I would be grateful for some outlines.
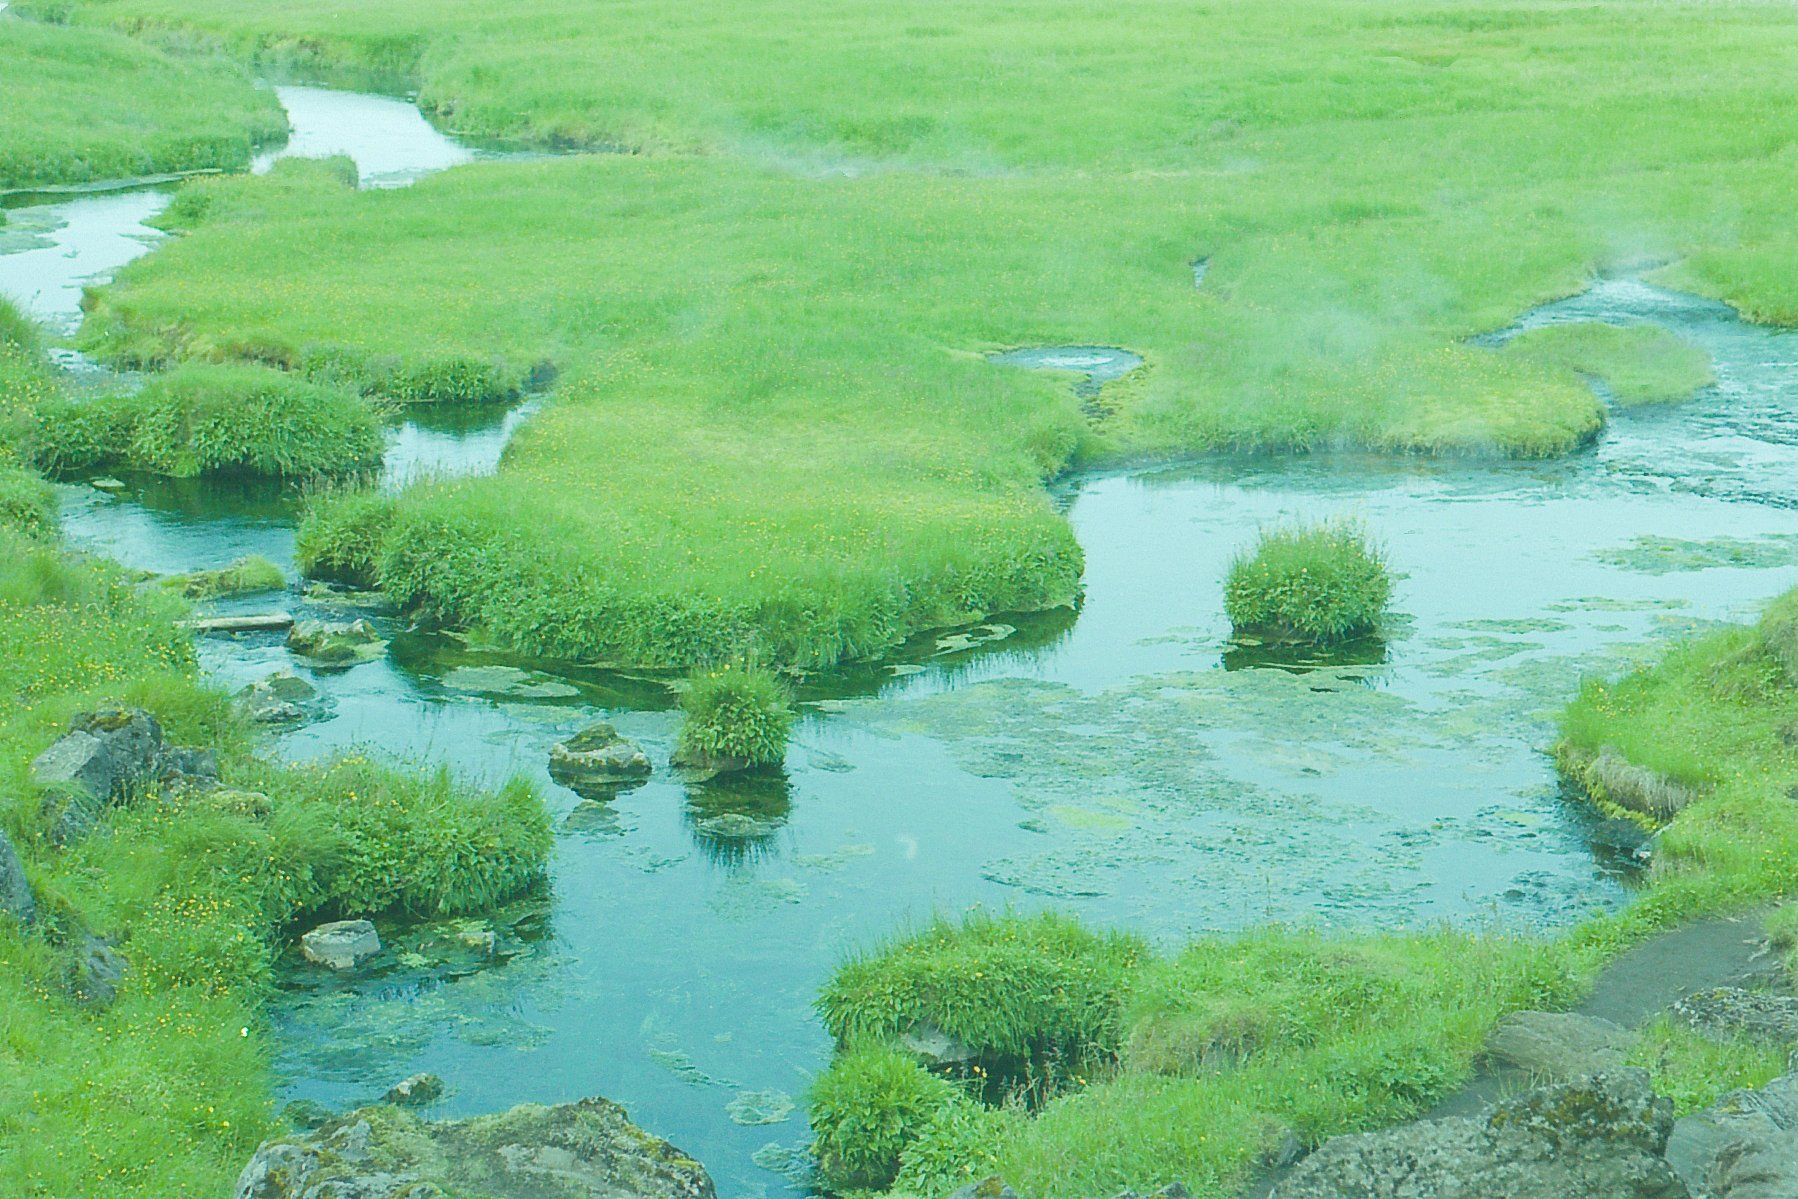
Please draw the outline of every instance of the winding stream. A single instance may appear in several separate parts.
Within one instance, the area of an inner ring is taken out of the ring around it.
[[[560,822],[551,902],[504,923],[510,957],[485,966],[444,959],[397,928],[386,968],[345,981],[296,969],[273,1012],[287,1096],[337,1105],[367,1099],[417,1069],[449,1079],[446,1114],[603,1093],[707,1164],[726,1197],[792,1192],[781,1151],[807,1140],[797,1102],[828,1048],[808,1005],[841,953],[941,909],[1055,906],[1173,940],[1270,919],[1395,928],[1444,920],[1548,928],[1627,900],[1630,847],[1561,800],[1546,756],[1550,717],[1584,672],[1612,668],[1659,636],[1750,613],[1787,584],[1797,559],[1798,335],[1744,325],[1725,307],[1615,280],[1525,319],[1666,323],[1712,353],[1720,383],[1689,405],[1616,419],[1595,450],[1558,462],[1473,465],[1357,456],[1216,459],[1192,468],[1076,479],[1058,494],[1088,556],[1084,607],[918,638],[890,661],[807,681],[806,714],[782,782],[689,790],[664,773],[606,806],[584,802],[543,773],[549,744],[602,713],[664,763],[678,726],[662,679],[566,669],[483,651],[370,614],[394,638],[386,657],[328,675],[297,665],[274,635],[203,641],[205,668],[232,688],[282,668],[309,675],[329,700],[324,717],[280,737],[279,750],[298,759],[364,744],[494,781],[520,771],[540,782]],[[1332,662],[1293,660],[1229,641],[1219,590],[1229,555],[1270,520],[1356,513],[1385,540],[1400,578],[1392,636]],[[70,539],[150,571],[187,571],[259,552],[292,569],[293,499],[274,489],[134,478],[122,495],[62,487]],[[146,250],[164,193],[149,190],[18,209],[0,247],[0,288],[60,330],[73,329],[81,280]],[[297,130],[288,152],[351,152],[366,184],[394,185],[470,158],[396,100],[282,88]],[[493,469],[524,410],[422,413],[394,432],[386,480]],[[353,596],[281,597],[296,611],[355,612]],[[267,596],[226,601],[225,609],[267,609]]]

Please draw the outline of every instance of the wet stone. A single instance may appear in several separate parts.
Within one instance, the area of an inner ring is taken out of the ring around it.
[[[350,622],[300,621],[289,632],[286,643],[293,653],[322,665],[346,666],[374,659],[384,653],[387,643],[366,619],[358,619]]]
[[[373,924],[366,920],[344,920],[321,925],[301,937],[301,951],[307,960],[334,970],[349,970],[380,951],[381,943]]]
[[[618,734],[609,722],[596,722],[564,741],[555,743],[550,749],[548,770],[552,778],[580,794],[604,794],[641,784],[654,771],[651,762],[641,749]]]
[[[293,723],[306,719],[311,713],[311,707],[318,698],[317,688],[291,672],[282,671],[250,684],[238,693],[238,702],[248,719],[260,723]]]
[[[383,1102],[404,1106],[423,1106],[434,1102],[443,1097],[446,1089],[444,1081],[438,1075],[427,1073],[417,1073],[402,1080],[387,1091]]]

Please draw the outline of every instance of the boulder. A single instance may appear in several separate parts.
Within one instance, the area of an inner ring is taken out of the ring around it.
[[[359,1109],[310,1131],[264,1142],[239,1177],[234,1199],[424,1199],[428,1196],[479,1195],[487,1199],[714,1199],[713,1183],[702,1166],[673,1146],[630,1123],[622,1107],[607,1100],[594,1098],[560,1106],[522,1105],[504,1113],[461,1120],[430,1122],[403,1108],[384,1106]]]
[[[0,829],[0,916],[9,916],[17,920],[21,926],[29,928],[36,919],[36,901],[22,862],[13,843],[4,831]]]
[[[238,693],[237,701],[241,709],[250,720],[260,723],[289,723],[301,721],[309,715],[309,706],[316,701],[318,692],[311,684],[290,672],[282,671],[254,682]]]
[[[1610,1021],[1569,1013],[1525,1011],[1508,1014],[1497,1024],[1484,1047],[1487,1057],[1544,1079],[1561,1081],[1622,1067],[1635,1038],[1628,1030]]]
[[[592,792],[612,792],[641,783],[649,777],[653,769],[650,760],[637,746],[620,736],[609,722],[596,722],[564,741],[558,742],[550,748],[548,769],[552,778],[580,794]]]
[[[158,722],[144,710],[112,708],[81,714],[73,719],[68,732],[38,755],[31,765],[33,781],[42,789],[79,791],[102,805],[124,798],[151,778],[164,751],[163,732]]]
[[[110,942],[91,933],[82,932],[75,942],[66,977],[69,994],[79,1005],[103,1009],[114,1001],[128,966],[127,961]]]
[[[402,1080],[387,1091],[383,1102],[404,1106],[421,1106],[434,1102],[443,1096],[446,1088],[444,1082],[439,1076],[428,1073],[417,1073]]]
[[[155,778],[165,792],[180,791],[212,791],[220,786],[219,768],[216,752],[209,748],[187,747],[171,747],[166,749],[156,764]]]
[[[1453,1117],[1421,1121],[1386,1131],[1333,1138],[1305,1159],[1272,1191],[1272,1199],[1571,1199],[1576,1196],[1610,1199],[1689,1199],[1689,1190],[1662,1156],[1673,1124],[1672,1103],[1652,1093],[1646,1071],[1627,1069],[1537,1088],[1498,1104],[1480,1117]]]
[[[338,921],[322,925],[304,934],[300,943],[303,956],[309,961],[340,971],[349,970],[380,951],[381,943],[375,928],[371,922],[361,919]]]
[[[1798,997],[1726,986],[1700,991],[1676,1002],[1671,1009],[1673,1016],[1701,1034],[1724,1039],[1738,1036],[1781,1044],[1798,1044]]]
[[[349,622],[299,621],[289,631],[285,644],[294,653],[322,665],[346,666],[378,657],[385,650],[386,644],[372,624],[364,618]]]
[[[1685,1117],[1676,1122],[1665,1153],[1670,1163],[1694,1193],[1720,1199],[1790,1199],[1798,1194],[1798,1074],[1787,1074],[1756,1090],[1737,1090],[1710,1108]]]

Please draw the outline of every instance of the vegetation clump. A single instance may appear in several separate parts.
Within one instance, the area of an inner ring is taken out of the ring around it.
[[[956,1085],[925,1070],[913,1056],[888,1046],[862,1046],[840,1053],[811,1088],[809,1110],[821,1180],[834,1192],[887,1189],[899,1173],[902,1153],[930,1127],[944,1111],[964,1098]]]
[[[355,394],[321,386],[279,370],[251,365],[195,365],[155,377],[138,393],[40,406],[24,452],[47,473],[64,474],[108,466],[176,477],[230,474],[286,478],[342,475],[374,470],[380,465],[383,443],[379,422],[368,404]]]
[[[959,922],[939,921],[920,932],[843,963],[820,994],[817,1005],[826,1026],[840,1044],[891,1043],[931,1029],[956,1040],[992,1070],[1016,1071],[1058,1063],[1064,1073],[1112,1060],[1120,1049],[1122,1004],[1149,952],[1141,940],[1123,933],[1094,933],[1072,920],[1052,914],[1027,917],[974,914]]]
[[[314,494],[309,500],[296,533],[295,556],[300,571],[307,577],[362,588],[374,588],[381,583],[380,561],[384,535],[394,520],[394,504],[391,498],[372,490],[328,489]]]
[[[194,571],[160,580],[162,586],[177,591],[190,599],[203,600],[263,591],[280,590],[286,588],[286,576],[278,565],[261,556],[251,555],[236,560],[221,568]]]
[[[1224,609],[1236,632],[1324,645],[1376,631],[1387,606],[1393,584],[1383,556],[1359,522],[1339,520],[1315,524],[1285,526],[1264,531],[1253,549],[1243,551],[1230,563],[1224,589]]]
[[[784,681],[770,669],[751,665],[729,665],[714,669],[700,669],[691,675],[680,702],[684,716],[676,752],[677,764],[704,766],[730,763],[750,767],[779,765],[784,759],[794,720],[793,700]]]

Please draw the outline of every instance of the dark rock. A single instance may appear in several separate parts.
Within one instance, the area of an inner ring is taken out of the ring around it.
[[[1665,1153],[1670,1163],[1694,1193],[1718,1199],[1790,1199],[1798,1194],[1798,1075],[1788,1074],[1757,1090],[1739,1090],[1725,1096],[1713,1107],[1678,1120]]]
[[[101,806],[124,799],[151,778],[164,750],[163,732],[157,720],[140,709],[106,709],[75,716],[68,732],[37,756],[32,763],[32,779],[41,789],[83,792]]]
[[[1561,1081],[1622,1067],[1635,1039],[1629,1031],[1610,1021],[1569,1013],[1528,1011],[1511,1013],[1502,1019],[1489,1037],[1484,1050],[1489,1058],[1546,1079]]]
[[[304,934],[300,943],[303,956],[310,961],[337,971],[349,970],[380,951],[381,942],[373,924],[366,920],[345,920],[324,924]]]
[[[1482,1117],[1454,1117],[1416,1122],[1389,1131],[1333,1138],[1304,1160],[1273,1190],[1274,1199],[1572,1199],[1577,1196],[1608,1199],[1689,1199],[1689,1190],[1662,1157],[1673,1122],[1671,1102],[1652,1093],[1645,1071],[1625,1069],[1584,1079],[1541,1087],[1499,1104]]]
[[[967,1184],[951,1193],[948,1199],[1019,1199],[1017,1192],[999,1176],[994,1175],[979,1181]]]
[[[74,1000],[83,1006],[101,1008],[108,1006],[116,999],[119,986],[128,968],[127,960],[107,940],[84,931],[76,940],[67,975],[68,990]]]
[[[480,1195],[487,1199],[714,1199],[714,1186],[701,1164],[631,1123],[620,1105],[596,1098],[554,1107],[526,1104],[496,1115],[431,1123],[400,1107],[380,1106],[357,1110],[309,1132],[264,1142],[240,1175],[235,1199],[426,1199],[431,1196]]]
[[[285,644],[294,653],[323,665],[349,665],[379,657],[387,645],[372,624],[363,618],[348,622],[302,621],[292,626]]]
[[[439,1100],[445,1093],[445,1083],[439,1076],[428,1073],[419,1073],[408,1077],[391,1087],[384,1097],[384,1102],[404,1106],[422,1106]]]
[[[596,722],[565,741],[554,744],[550,749],[548,770],[552,778],[580,794],[609,793],[641,783],[651,775],[653,768],[649,759],[638,747],[619,735],[609,722]]]
[[[156,765],[156,779],[165,791],[210,791],[220,786],[219,769],[216,752],[210,748],[187,747],[172,747],[166,749]]]
[[[280,672],[252,683],[237,694],[237,700],[248,719],[260,723],[292,723],[306,719],[310,712],[310,706],[317,701],[318,692],[311,684],[290,672]]]
[[[21,860],[13,843],[4,831],[0,831],[0,915],[14,917],[23,927],[30,928],[36,919],[37,909],[35,898]]]
[[[1708,1036],[1725,1039],[1737,1036],[1783,1044],[1798,1043],[1798,997],[1734,987],[1718,987],[1698,992],[1676,1002],[1671,1009],[1673,1015],[1696,1031]]]

